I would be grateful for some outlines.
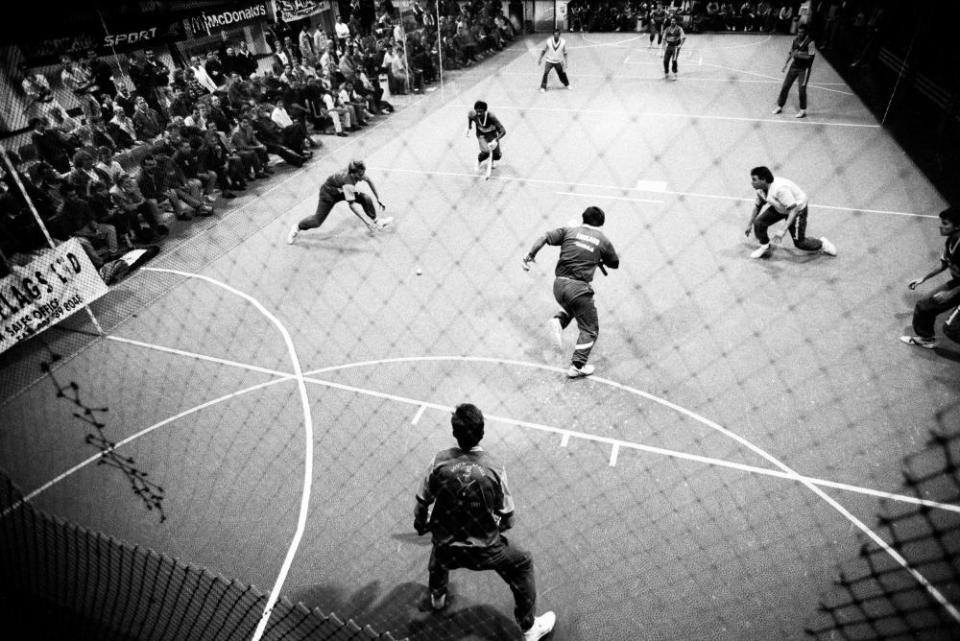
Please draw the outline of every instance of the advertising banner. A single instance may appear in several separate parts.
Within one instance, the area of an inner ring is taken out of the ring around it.
[[[78,240],[72,238],[54,249],[50,249],[24,266],[11,265],[11,274],[0,280],[0,353],[57,323],[107,293],[109,289],[93,266]]]
[[[299,20],[330,9],[332,4],[328,1],[314,0],[276,0],[276,8],[283,21],[288,22]]]

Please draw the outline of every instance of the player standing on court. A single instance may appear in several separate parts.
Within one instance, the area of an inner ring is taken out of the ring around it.
[[[554,340],[562,348],[562,332],[575,318],[579,335],[567,377],[579,378],[591,375],[596,368],[587,362],[599,332],[598,316],[594,301],[594,292],[590,284],[598,266],[603,270],[604,266],[614,269],[619,268],[619,258],[612,244],[600,230],[605,221],[605,214],[599,207],[591,206],[583,211],[581,225],[556,228],[539,237],[523,260],[523,269],[529,272],[529,263],[534,262],[537,253],[546,244],[562,247],[555,271],[553,291],[556,300],[562,309],[549,320]]]
[[[940,235],[946,237],[945,245],[940,257],[940,264],[923,277],[912,280],[908,285],[909,289],[913,290],[925,281],[946,270],[950,271],[950,279],[935,289],[931,293],[916,302],[912,324],[916,336],[901,336],[900,340],[907,344],[931,349],[936,346],[935,331],[935,320],[938,315],[956,307],[945,323],[943,329],[945,335],[953,340],[960,342],[960,208],[950,207],[940,213]]]
[[[495,570],[509,586],[515,601],[515,618],[523,633],[525,641],[535,641],[552,632],[557,617],[552,611],[535,618],[536,590],[532,555],[511,545],[501,533],[513,526],[514,503],[508,487],[506,469],[479,446],[484,434],[484,418],[480,409],[468,402],[457,406],[451,418],[452,432],[459,446],[438,452],[433,458],[416,496],[414,527],[420,536],[431,531],[433,546],[428,566],[431,608],[438,611],[447,607],[447,591],[450,569],[465,568],[476,571]],[[427,519],[431,503],[434,509]]]
[[[672,69],[675,79],[677,78],[678,66],[678,60],[680,49],[685,41],[685,34],[681,26],[679,26],[675,17],[671,17],[667,26],[663,32],[663,36],[665,43],[665,48],[663,60],[664,76],[665,80],[669,78],[669,70],[672,61]]]
[[[798,28],[798,35],[793,41],[790,52],[784,66],[786,74],[773,114],[779,114],[785,104],[793,83],[799,79],[798,85],[800,110],[794,117],[803,119],[806,115],[807,97],[807,86],[815,54],[813,50],[813,40],[808,34],[806,25],[801,24]]]
[[[368,195],[355,189],[360,180],[366,182],[381,209],[385,208],[372,181],[365,173],[365,164],[359,160],[352,160],[345,171],[330,175],[321,186],[317,208],[314,214],[305,218],[291,228],[287,238],[288,244],[293,244],[299,232],[320,227],[337,202],[346,201],[353,212],[368,227],[368,232],[371,236],[378,230],[382,230],[392,222],[393,218],[387,217],[378,219],[376,205]]]
[[[474,127],[480,150],[477,159],[476,170],[479,171],[483,163],[487,161],[485,178],[489,178],[494,162],[500,160],[502,156],[500,141],[506,134],[505,129],[497,117],[488,111],[488,106],[486,102],[479,100],[474,103],[474,108],[468,113],[466,136],[469,137],[471,131]]]
[[[770,239],[767,232],[769,226],[781,220],[786,220],[785,228],[774,234],[774,240],[779,243],[788,230],[796,248],[808,251],[820,251],[831,256],[836,256],[838,249],[826,238],[814,239],[805,237],[808,211],[808,197],[794,182],[782,177],[774,177],[768,167],[761,166],[751,169],[751,183],[756,192],[756,202],[745,233],[748,238],[752,229],[761,246],[749,255],[755,260],[767,256],[771,249]]]
[[[648,28],[649,36],[649,43],[648,48],[653,47],[655,33],[658,46],[662,44],[663,32],[663,26],[666,19],[667,13],[663,6],[662,2],[657,2],[655,7],[649,14]]]
[[[540,92],[546,92],[548,76],[551,69],[555,68],[558,76],[560,80],[565,87],[569,88],[569,81],[565,71],[568,65],[568,60],[566,46],[566,40],[561,37],[559,29],[554,29],[552,38],[548,38],[542,50],[538,59],[538,65],[540,65],[546,56],[546,63],[541,81]]]

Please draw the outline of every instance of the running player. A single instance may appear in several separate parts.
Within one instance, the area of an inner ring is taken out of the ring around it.
[[[549,321],[553,337],[558,346],[562,348],[562,332],[575,318],[579,331],[579,336],[567,375],[570,379],[590,376],[596,369],[586,362],[598,336],[599,326],[597,312],[594,302],[594,292],[590,284],[597,267],[619,268],[619,258],[612,244],[599,229],[605,223],[605,214],[599,207],[591,206],[583,211],[581,225],[557,228],[539,237],[523,260],[523,269],[529,272],[529,263],[534,262],[537,253],[546,244],[561,247],[560,254],[555,270],[553,293],[561,308]]]
[[[505,129],[497,117],[489,111],[487,103],[479,99],[474,105],[474,109],[468,112],[466,136],[469,137],[471,131],[474,127],[480,150],[477,158],[476,171],[480,170],[482,164],[490,158],[486,166],[485,178],[489,178],[492,169],[496,161],[500,160],[502,156],[500,141],[506,134]]]
[[[685,34],[682,28],[678,24],[676,18],[671,16],[667,25],[663,31],[663,35],[665,43],[663,60],[664,78],[668,80],[670,66],[672,61],[672,69],[675,79],[677,78],[678,66],[678,60],[680,49],[685,41]]]
[[[300,232],[320,227],[335,205],[342,201],[346,201],[353,212],[366,226],[370,235],[385,228],[392,222],[394,218],[386,217],[378,219],[376,206],[370,196],[356,189],[357,184],[362,181],[366,182],[375,197],[380,208],[385,208],[372,181],[365,173],[365,164],[359,160],[352,160],[345,171],[330,175],[320,188],[318,205],[315,213],[305,218],[291,228],[287,238],[288,244],[293,244]]]

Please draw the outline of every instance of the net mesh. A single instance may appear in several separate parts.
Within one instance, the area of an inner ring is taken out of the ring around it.
[[[663,79],[663,53],[645,32],[568,33],[570,90],[552,72],[544,94],[537,59],[546,36],[519,37],[502,52],[445,76],[422,93],[388,96],[397,111],[349,138],[322,137],[324,146],[302,170],[273,159],[275,173],[209,218],[174,221],[160,252],[89,307],[105,335],[82,312],[2,354],[1,464],[26,497],[7,489],[0,523],[3,575],[17,578],[11,590],[100,625],[101,634],[156,639],[326,638],[519,639],[513,596],[497,573],[453,569],[446,610],[433,613],[427,590],[430,537],[414,533],[414,497],[436,452],[453,446],[450,417],[455,405],[473,402],[486,416],[482,447],[506,468],[517,513],[508,540],[534,557],[538,613],[557,612],[556,639],[710,638],[947,639],[957,636],[958,351],[946,338],[931,352],[900,345],[918,296],[903,286],[932,267],[943,243],[936,230],[943,199],[837,71],[870,43],[841,29],[831,61],[816,60],[807,119],[794,119],[796,87],[782,115],[771,115],[789,35],[690,32],[679,57],[678,80]],[[601,332],[589,360],[598,370],[584,381],[566,378],[578,339],[574,325],[556,346],[547,322],[558,309],[552,293],[556,247],[544,247],[526,273],[520,263],[539,234],[574,222],[589,204],[606,210],[603,231],[621,255],[621,267],[594,280]],[[754,197],[748,174],[758,164],[796,181],[811,196],[808,237],[828,236],[841,250],[836,258],[802,252],[787,239],[766,261],[747,258],[758,245],[742,235]],[[361,158],[393,225],[373,234],[341,203],[322,225],[285,242],[292,225],[315,212],[320,182]],[[502,157],[486,181],[466,115],[480,98],[506,126]],[[882,69],[894,115],[924,104],[914,83]],[[905,56],[909,42],[875,52]]]

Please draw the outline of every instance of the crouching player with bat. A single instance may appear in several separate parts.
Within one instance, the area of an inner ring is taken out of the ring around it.
[[[486,162],[485,179],[489,179],[494,163],[502,158],[500,141],[506,134],[505,129],[497,117],[488,111],[488,106],[486,102],[479,100],[474,103],[474,109],[468,112],[468,120],[466,134],[468,138],[474,127],[480,150],[477,159],[476,170],[479,171]]]
[[[605,213],[599,208],[591,205],[582,212],[582,224],[554,229],[537,238],[529,252],[523,259],[523,270],[528,271],[538,252],[545,245],[560,246],[560,254],[555,270],[553,293],[561,308],[549,321],[551,331],[558,347],[562,347],[562,332],[572,321],[576,319],[579,335],[567,377],[576,379],[591,375],[596,368],[587,362],[600,330],[591,282],[598,266],[606,275],[604,266],[614,269],[619,268],[619,258],[612,244],[600,230],[605,221]]]

